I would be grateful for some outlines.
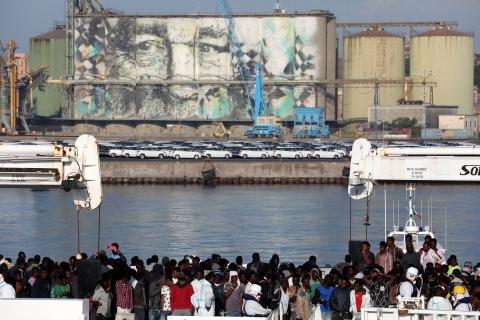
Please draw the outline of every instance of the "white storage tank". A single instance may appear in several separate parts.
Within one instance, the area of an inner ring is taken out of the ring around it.
[[[435,29],[414,36],[411,41],[410,62],[410,75],[412,79],[437,82],[437,86],[434,90],[434,99],[433,103],[441,105],[459,105],[459,114],[473,114],[473,94],[474,68],[473,64],[474,46],[474,41],[473,34],[446,29]],[[414,87],[412,91],[412,98],[415,100],[424,100],[424,87]],[[427,103],[430,96],[427,95]]]
[[[344,37],[344,47],[343,51],[344,65],[344,79],[369,79],[392,80],[403,80],[405,73],[405,64],[404,53],[405,41],[404,37],[378,29],[369,29],[367,30]],[[370,86],[355,87],[349,86],[345,86],[343,90],[343,113],[342,117],[344,120],[359,119],[366,119],[368,116],[368,107],[373,104],[374,96],[374,84]],[[404,94],[403,86],[380,86],[379,92],[380,104],[385,105],[395,105],[398,99],[402,98]]]

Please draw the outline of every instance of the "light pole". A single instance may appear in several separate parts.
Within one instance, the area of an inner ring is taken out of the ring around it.
[[[374,108],[374,122],[375,140],[378,140],[378,105],[380,104],[379,89],[379,78],[376,73],[376,70],[373,75],[365,73],[364,75],[368,78],[373,79],[375,80],[374,87],[374,102],[373,100]],[[385,73],[379,76],[384,79],[385,75]]]

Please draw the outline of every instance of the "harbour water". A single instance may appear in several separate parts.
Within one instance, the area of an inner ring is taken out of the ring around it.
[[[316,255],[320,264],[335,263],[342,259],[347,250],[350,235],[349,220],[350,201],[344,186],[335,185],[245,186],[220,186],[213,188],[194,186],[163,185],[159,186],[144,185],[140,186],[104,186],[104,202],[101,208],[100,246],[103,250],[111,242],[118,242],[128,258],[134,255],[146,258],[153,254],[178,258],[190,253],[205,258],[214,252],[231,259],[241,254],[247,262],[252,252],[259,251],[263,260],[268,260],[272,253],[278,253],[283,261],[298,263],[304,262],[310,255]],[[28,256],[35,254],[45,255],[55,259],[67,259],[76,252],[76,217],[70,194],[58,190],[40,191],[24,189],[2,189],[2,196],[0,228],[0,253],[13,258],[20,249],[26,251]],[[423,218],[427,219],[427,200],[433,198],[433,226],[441,243],[445,244],[445,221],[448,226],[448,254],[457,254],[459,261],[479,260],[478,231],[480,227],[478,212],[480,185],[418,185],[416,197],[417,210],[423,198]],[[378,186],[373,200],[370,204],[370,219],[371,225],[368,229],[368,240],[372,242],[372,251],[378,252],[378,242],[383,239],[384,221],[384,207],[383,186]],[[81,211],[81,250],[91,255],[97,248],[98,211]],[[398,219],[396,212],[392,218],[392,201],[400,200],[400,220],[402,226],[405,219],[405,191],[403,185],[391,185],[387,187],[388,197],[387,228],[391,229],[393,219]],[[352,202],[352,239],[365,240],[365,228],[362,224],[366,205],[365,201]],[[449,212],[445,219],[445,206]]]

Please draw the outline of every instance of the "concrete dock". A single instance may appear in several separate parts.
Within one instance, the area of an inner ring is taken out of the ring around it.
[[[211,160],[209,165],[202,160],[140,160],[110,159],[101,160],[102,181],[106,184],[203,184],[202,170],[213,166],[216,170],[216,184],[342,184],[347,182],[347,178],[342,177],[342,170],[349,165],[348,161],[291,160],[245,160],[241,159],[219,160]]]

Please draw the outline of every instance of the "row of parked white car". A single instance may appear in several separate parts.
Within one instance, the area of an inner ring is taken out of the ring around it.
[[[163,148],[155,147],[113,147],[108,150],[109,157],[138,158],[142,159],[149,158],[165,159],[163,158],[186,159],[217,158],[229,159],[235,157],[240,157],[246,159],[268,159],[266,158],[289,159],[313,158],[320,159],[339,159],[345,156],[344,150],[329,150],[321,148],[310,150],[289,147],[270,149],[263,148],[247,147],[234,151],[226,149],[214,147],[199,149],[194,149],[186,147]]]

